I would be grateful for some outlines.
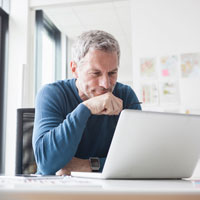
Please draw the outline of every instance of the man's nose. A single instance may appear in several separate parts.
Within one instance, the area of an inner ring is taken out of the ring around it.
[[[106,89],[109,89],[111,84],[110,85],[110,80],[108,76],[102,76],[100,79],[100,86]]]

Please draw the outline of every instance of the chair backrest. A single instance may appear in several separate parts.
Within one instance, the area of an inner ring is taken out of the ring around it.
[[[32,145],[32,139],[33,127],[34,123],[35,109],[33,108],[19,108],[21,109],[17,109],[17,126],[16,155],[16,163],[15,174],[32,174],[36,172],[36,166]]]

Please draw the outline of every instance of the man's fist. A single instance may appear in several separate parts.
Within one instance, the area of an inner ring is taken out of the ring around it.
[[[122,111],[122,107],[123,103],[121,99],[115,96],[110,92],[91,98],[83,102],[84,105],[88,107],[92,114],[99,115],[117,115]]]

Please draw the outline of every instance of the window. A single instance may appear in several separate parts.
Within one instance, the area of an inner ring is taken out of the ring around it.
[[[42,34],[42,56],[43,54],[42,63],[42,77],[41,84],[43,85],[47,83],[53,82],[55,77],[54,78],[55,71],[55,67],[54,69],[55,63],[55,44],[51,37],[50,38],[47,31],[43,31]]]
[[[36,31],[37,29],[36,38],[36,84],[36,88],[35,92],[37,93],[41,86],[47,83],[50,83],[55,81],[59,79],[61,79],[61,67],[62,69],[61,62],[61,33],[44,13],[43,11],[39,10],[40,11],[36,11]]]
[[[5,128],[5,110],[6,104],[5,106],[6,100],[5,102],[6,96],[5,90],[6,80],[7,53],[8,41],[8,14],[4,12],[2,8],[0,8],[0,173],[4,173],[5,171],[5,165],[4,167],[5,159],[4,160],[5,152]]]

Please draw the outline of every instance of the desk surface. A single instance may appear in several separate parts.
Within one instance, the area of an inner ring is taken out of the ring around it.
[[[20,179],[3,179],[1,176],[0,181],[0,199],[19,199],[23,200],[42,199],[42,200],[49,199],[47,200],[56,199],[67,199],[71,198],[75,200],[75,199],[82,199],[80,200],[89,199],[122,199],[126,198],[127,199],[149,199],[147,200],[156,199],[165,199],[163,200],[172,199],[200,199],[200,181],[180,180],[100,180],[79,178],[67,177],[60,179],[36,179],[32,178]]]

